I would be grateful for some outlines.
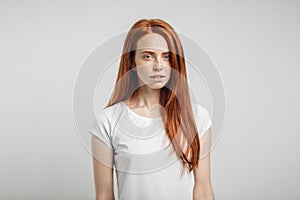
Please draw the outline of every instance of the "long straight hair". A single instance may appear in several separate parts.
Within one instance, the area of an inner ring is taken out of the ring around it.
[[[170,62],[172,70],[170,78],[166,86],[160,89],[159,103],[164,109],[165,113],[161,113],[165,128],[166,133],[173,147],[172,154],[175,151],[182,164],[182,175],[185,168],[187,168],[190,173],[198,164],[200,149],[200,140],[192,109],[187,79],[185,60],[182,45],[178,36],[171,25],[160,19],[139,19],[131,28],[127,34],[122,51],[117,78],[111,98],[105,108],[113,105],[121,101],[130,99],[132,100],[136,98],[139,93],[137,72],[131,69],[135,67],[135,54],[138,40],[145,35],[151,33],[157,33],[164,37],[168,44],[170,53]],[[187,146],[185,150],[183,148]]]

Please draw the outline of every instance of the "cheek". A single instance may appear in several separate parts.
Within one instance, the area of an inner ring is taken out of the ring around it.
[[[171,75],[172,68],[171,67],[167,67],[167,70],[166,68],[168,76],[172,76]]]
[[[143,68],[147,68],[151,67],[152,64],[150,62],[137,58],[135,60],[136,67],[142,68],[140,69],[138,70],[142,71],[143,69]]]
[[[135,61],[135,66],[136,64],[135,68],[138,75],[139,76],[143,76],[146,72],[147,74],[147,72],[146,68],[147,69],[144,62],[138,58],[136,58]]]
[[[139,77],[145,77],[149,75],[150,74],[149,70],[145,67],[141,66],[138,66],[137,69],[137,73]]]

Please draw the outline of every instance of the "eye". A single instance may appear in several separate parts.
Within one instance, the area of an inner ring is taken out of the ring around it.
[[[153,58],[153,56],[148,54],[144,54],[146,55],[143,55],[143,59],[144,58],[147,60],[151,60],[149,59]]]
[[[170,58],[170,54],[168,54],[164,56],[164,59],[169,60]]]

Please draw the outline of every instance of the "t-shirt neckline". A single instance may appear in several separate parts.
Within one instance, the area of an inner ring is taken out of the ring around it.
[[[140,119],[147,120],[160,120],[162,119],[161,115],[160,117],[148,117],[142,116],[136,113],[130,108],[129,108],[125,102],[123,101],[121,101],[121,103],[126,109],[129,113]]]

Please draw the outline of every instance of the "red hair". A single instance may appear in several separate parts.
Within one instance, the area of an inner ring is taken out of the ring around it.
[[[176,152],[182,163],[183,169],[186,167],[190,173],[198,164],[200,149],[200,141],[197,128],[193,114],[190,98],[189,90],[187,82],[187,77],[185,61],[182,45],[178,36],[171,25],[160,19],[141,19],[134,24],[128,32],[124,43],[123,50],[116,82],[112,95],[108,103],[105,107],[111,106],[121,101],[136,98],[139,93],[139,89],[135,90],[138,86],[138,78],[136,72],[132,68],[136,66],[134,61],[137,42],[143,36],[150,33],[157,33],[164,37],[168,44],[170,53],[170,62],[172,69],[170,79],[167,84],[167,85],[160,89],[160,97],[159,102],[164,108],[165,113],[161,113],[164,123],[167,135],[173,146],[172,153]],[[186,150],[183,149],[186,144],[188,144]]]

